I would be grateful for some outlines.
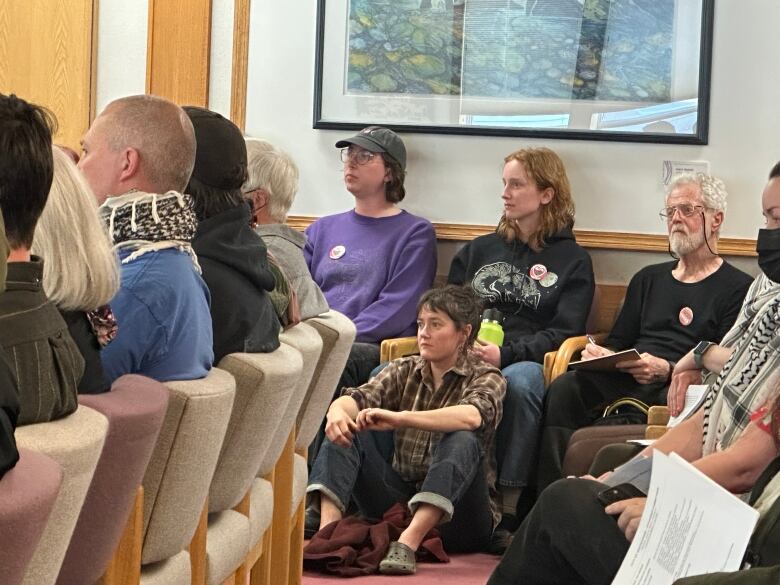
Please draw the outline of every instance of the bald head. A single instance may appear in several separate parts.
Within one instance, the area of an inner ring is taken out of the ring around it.
[[[180,107],[162,98],[146,95],[138,95],[118,99],[110,103],[95,120],[83,140],[84,156],[79,165],[84,172],[99,200],[126,192],[133,188],[151,192],[183,191],[188,183],[194,164],[196,147],[194,130],[188,117]]]

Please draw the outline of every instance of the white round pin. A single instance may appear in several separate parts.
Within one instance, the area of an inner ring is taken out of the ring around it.
[[[341,245],[337,245],[332,248],[329,252],[329,257],[332,259],[338,259],[345,255],[346,250],[345,246]]]
[[[540,280],[540,285],[544,287],[550,287],[554,285],[558,279],[558,275],[553,272],[547,272]]]

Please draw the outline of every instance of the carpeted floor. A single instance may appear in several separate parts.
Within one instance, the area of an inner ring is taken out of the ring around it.
[[[484,585],[501,557],[485,554],[470,554],[466,555],[450,555],[451,559],[450,563],[418,563],[416,575],[397,577],[378,575],[380,574],[347,579],[304,571],[302,585],[334,585],[338,583],[342,585],[389,585],[395,583],[402,585]]]

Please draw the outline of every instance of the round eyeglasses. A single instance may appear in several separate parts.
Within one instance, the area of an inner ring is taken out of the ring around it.
[[[353,150],[347,147],[340,150],[340,158],[343,163],[347,163],[351,160],[360,165],[364,165],[370,162],[377,154],[366,150]]]
[[[662,209],[659,213],[660,217],[665,220],[671,220],[674,216],[678,210],[683,217],[690,217],[698,211],[706,209],[703,205],[683,204],[675,206],[669,206]]]

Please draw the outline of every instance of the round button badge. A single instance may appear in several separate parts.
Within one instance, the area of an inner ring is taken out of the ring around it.
[[[693,320],[694,314],[691,308],[686,306],[681,309],[678,316],[679,322],[684,326],[688,326]]]
[[[542,279],[547,273],[547,268],[542,264],[535,264],[530,268],[529,272],[529,276],[534,280],[538,281]]]
[[[332,248],[329,252],[329,257],[332,259],[340,259],[345,254],[346,250],[345,246],[341,245],[337,245]]]

